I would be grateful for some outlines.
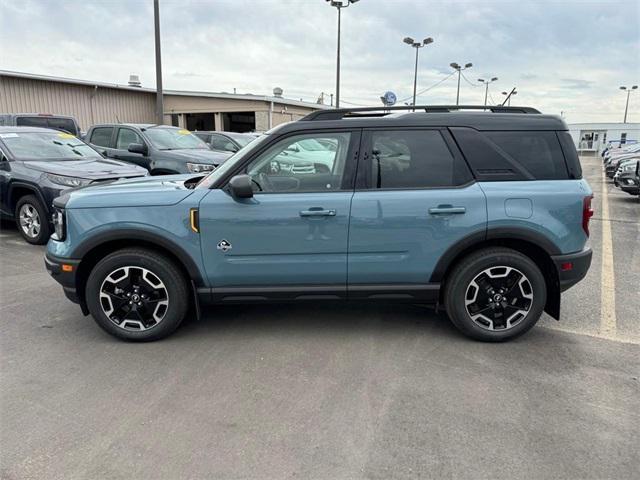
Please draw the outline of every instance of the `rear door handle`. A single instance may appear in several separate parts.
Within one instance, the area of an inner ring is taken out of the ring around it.
[[[336,209],[331,209],[327,210],[320,208],[312,208],[308,210],[303,210],[299,212],[301,217],[308,217],[329,216],[336,216]]]
[[[463,214],[467,212],[465,207],[446,205],[439,205],[441,206],[429,208],[429,213],[432,215],[455,214]]]

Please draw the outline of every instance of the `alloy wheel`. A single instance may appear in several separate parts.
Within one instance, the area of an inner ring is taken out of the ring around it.
[[[33,239],[39,236],[41,229],[41,221],[37,209],[32,204],[26,203],[21,206],[19,213],[19,221],[20,227],[26,236]]]
[[[122,266],[111,272],[102,283],[100,290],[100,304],[104,313],[116,326],[129,331],[143,331],[154,327],[162,321],[168,311],[169,301],[168,290],[158,276],[148,269],[137,266]]]
[[[524,319],[530,310],[533,303],[533,289],[530,281],[522,272],[512,267],[504,266],[494,266],[486,269],[479,273],[468,285],[465,296],[465,306],[468,314],[474,323],[484,329],[492,331],[504,331],[515,327]]]

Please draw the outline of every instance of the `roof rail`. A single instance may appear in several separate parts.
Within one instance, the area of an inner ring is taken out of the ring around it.
[[[469,110],[476,110],[489,111],[493,113],[511,113],[534,114],[540,114],[541,112],[531,107],[504,106],[498,105],[494,106],[490,105],[485,106],[477,105],[417,105],[415,106],[369,107],[340,109],[318,110],[311,113],[300,119],[300,121],[337,120],[347,117],[377,117],[384,116],[394,111],[418,111],[428,113],[446,113],[454,111]]]

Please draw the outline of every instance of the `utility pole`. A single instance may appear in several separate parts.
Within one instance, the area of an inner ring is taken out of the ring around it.
[[[627,117],[628,109],[630,94],[632,91],[637,89],[638,87],[639,86],[635,85],[629,88],[625,86],[621,86],[620,89],[624,91],[626,90],[627,94],[625,109],[624,118],[623,123],[627,123]]]
[[[502,102],[502,106],[504,106],[507,104],[507,100],[509,103],[509,107],[511,102],[511,97],[516,94],[517,94],[516,87],[514,87],[509,93],[505,92],[502,92],[503,95],[506,95],[506,97],[503,103]]]
[[[156,116],[157,118],[156,123],[160,125],[164,124],[163,103],[162,69],[161,64],[160,26],[159,11],[159,0],[154,0],[154,15],[155,37],[155,49],[156,83]]]

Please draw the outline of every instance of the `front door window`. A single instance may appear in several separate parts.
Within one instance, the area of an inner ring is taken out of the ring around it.
[[[348,131],[336,133],[298,135],[286,138],[274,145],[252,162],[247,169],[247,173],[252,177],[254,188],[257,193],[312,192],[336,191],[342,189],[342,183],[351,135]]]

